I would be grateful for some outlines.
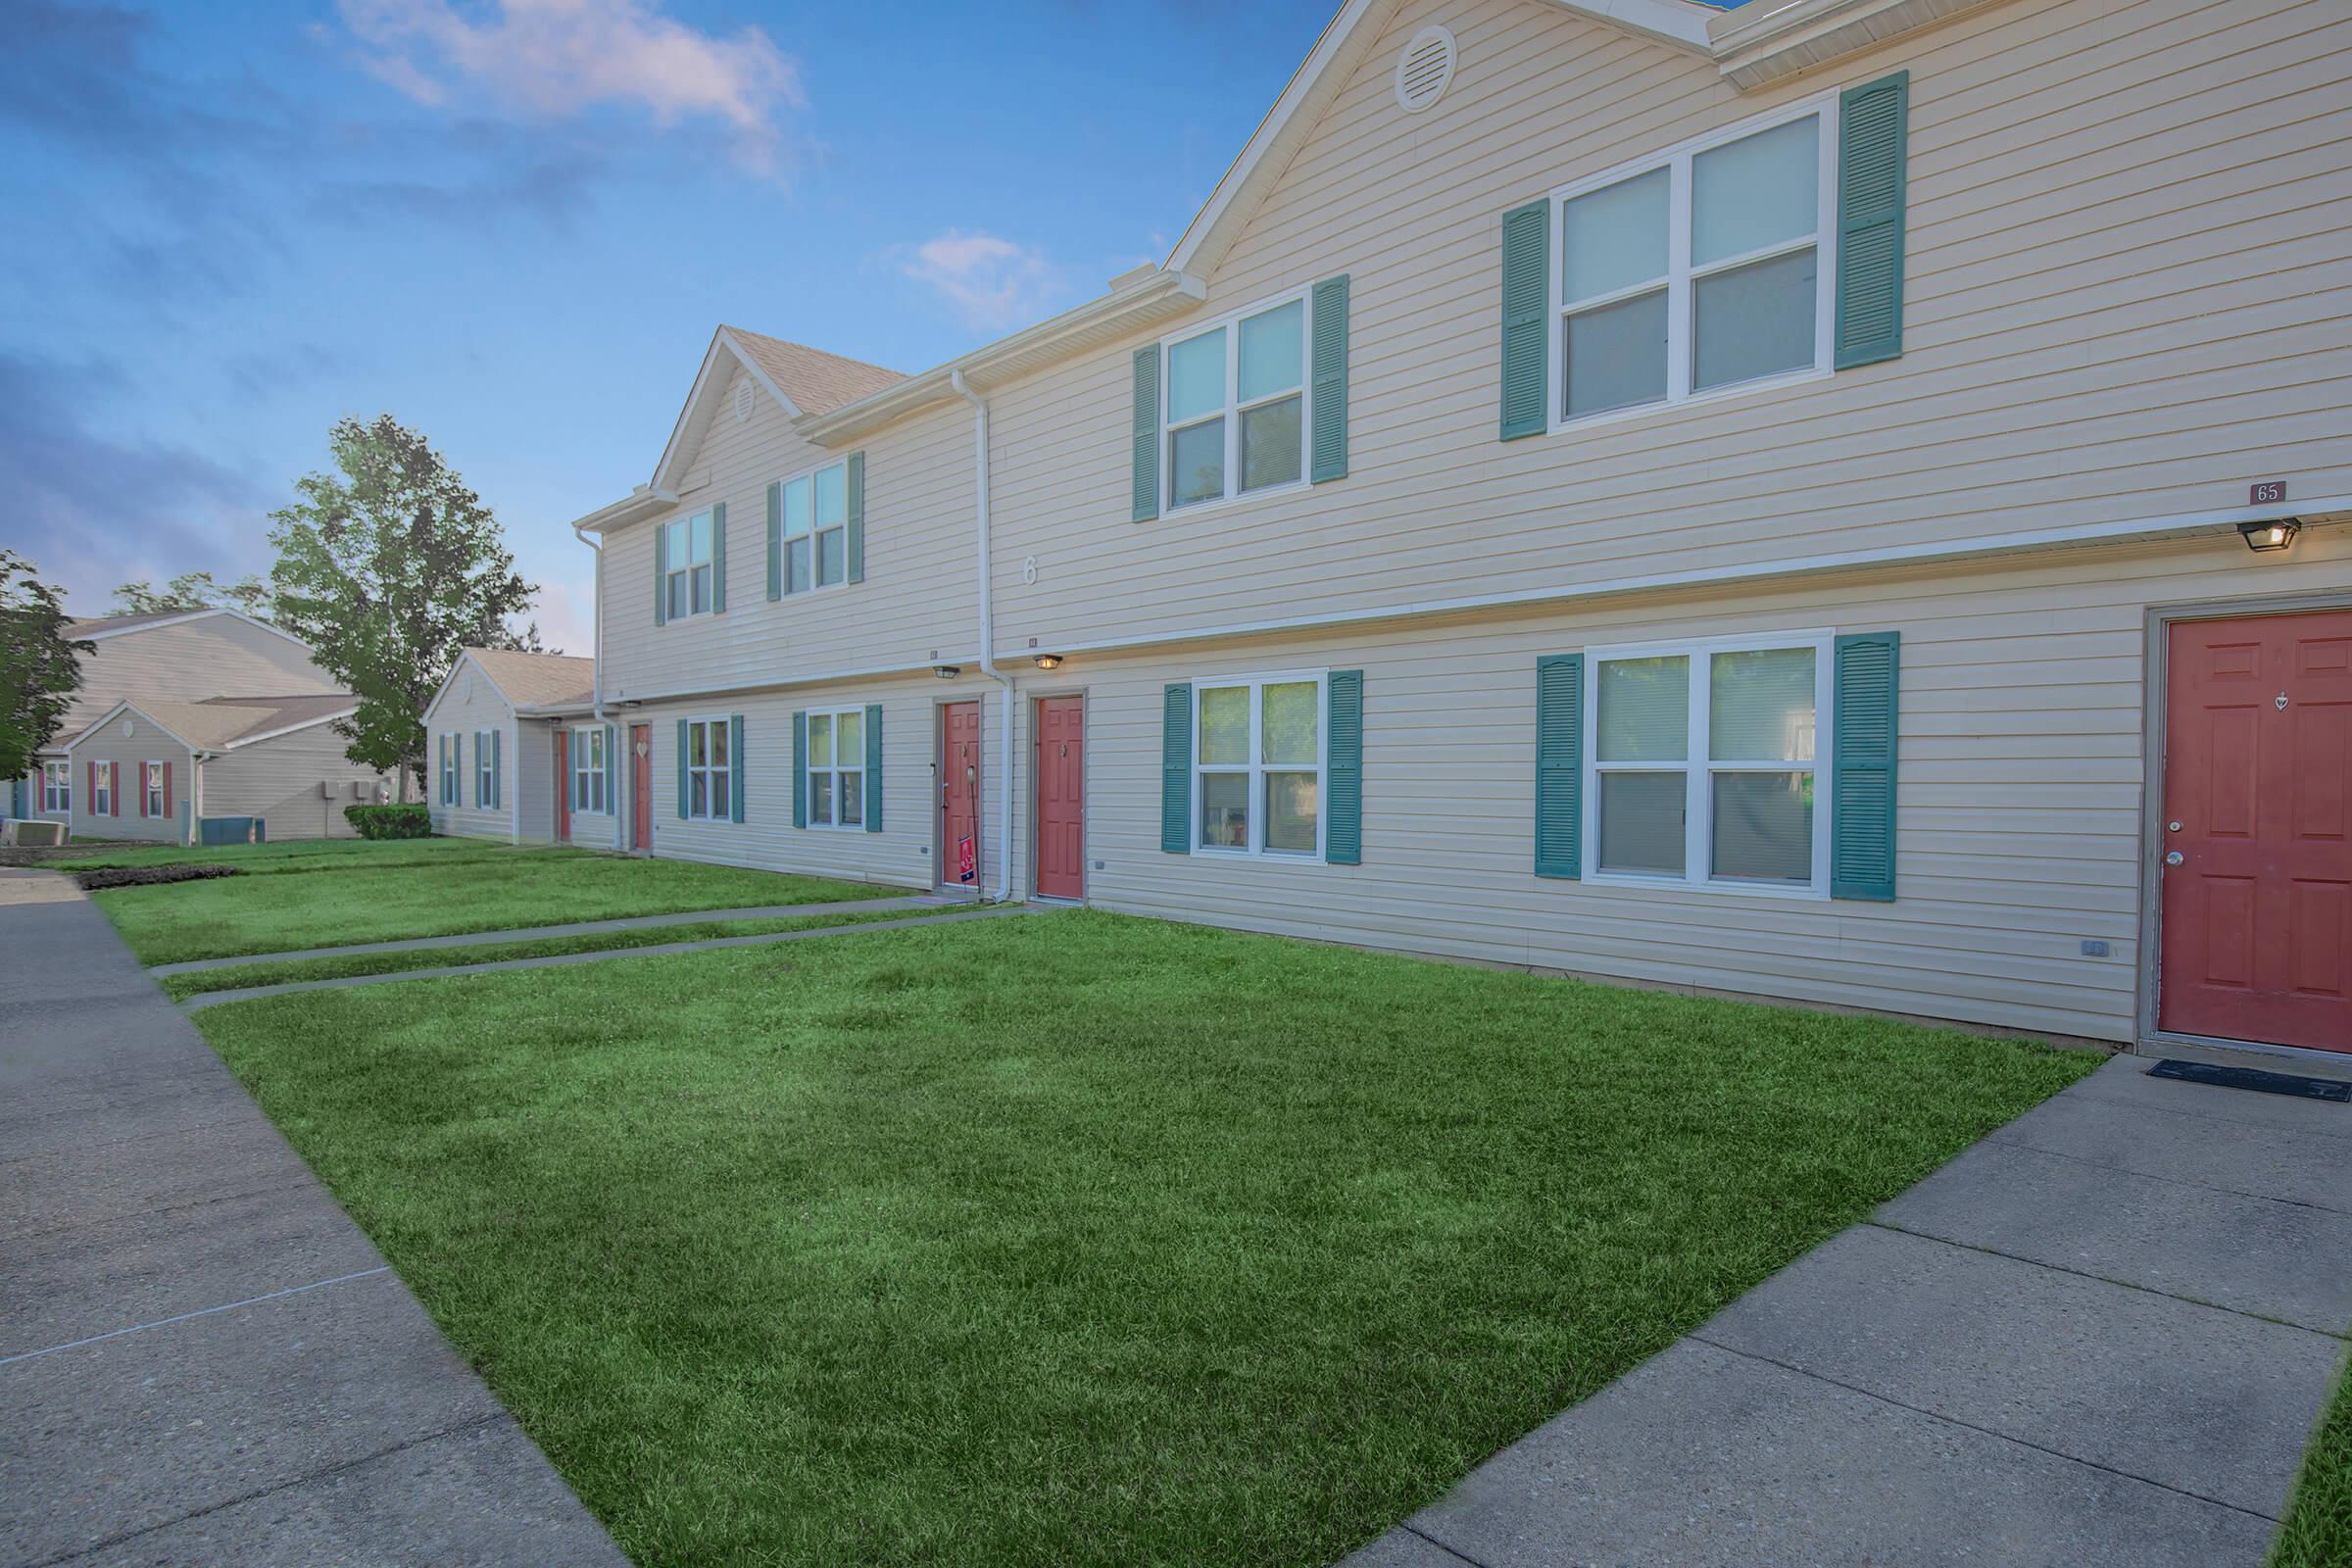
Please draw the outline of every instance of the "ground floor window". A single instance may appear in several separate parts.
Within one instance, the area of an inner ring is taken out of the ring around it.
[[[730,819],[729,775],[730,764],[728,720],[722,717],[688,721],[688,817],[714,821]]]
[[[864,814],[865,710],[858,708],[808,714],[808,790],[807,818],[811,826],[862,827]]]
[[[444,807],[455,808],[459,803],[459,777],[454,736],[444,734],[440,739],[440,802]]]
[[[493,808],[499,804],[496,771],[496,755],[490,731],[477,731],[474,735],[477,772],[476,787],[476,806],[485,808]]]
[[[90,814],[100,816],[113,815],[114,776],[115,763],[108,761],[93,764],[91,772],[91,800],[89,808]]]
[[[607,763],[605,750],[605,733],[602,727],[573,729],[571,736],[570,754],[572,761],[572,810],[603,814],[610,809],[607,794]]]
[[[71,762],[62,761],[44,761],[41,765],[42,795],[42,808],[44,812],[67,813],[72,809]]]
[[[167,764],[159,760],[148,760],[143,763],[143,786],[145,798],[145,815],[152,818],[162,818],[168,814],[167,789]]]
[[[1597,845],[1595,872],[1601,878],[1817,892],[1828,886],[1827,793],[1816,786],[1817,734],[1832,702],[1828,635],[1807,634],[1787,639],[1717,640],[1592,651],[1586,727],[1594,738],[1585,791],[1588,842]]]
[[[1315,673],[1197,682],[1195,689],[1195,822],[1197,845],[1200,851],[1312,858],[1322,856],[1321,807],[1325,759],[1323,674]]]

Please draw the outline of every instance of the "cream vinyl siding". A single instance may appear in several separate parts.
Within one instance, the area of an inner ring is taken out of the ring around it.
[[[345,814],[347,807],[375,802],[375,788],[383,776],[345,758],[348,743],[325,722],[223,752],[203,761],[203,815],[265,817],[270,840],[358,837]],[[334,785],[332,799],[320,796],[321,783]],[[354,794],[353,785],[364,785],[364,793]]]
[[[2343,265],[2352,168],[2352,14],[2331,0],[2009,1],[1753,95],[1736,94],[1710,63],[1526,0],[1404,4],[1214,275],[1197,320],[1344,270],[1352,276],[1348,479],[1129,523],[1131,348],[1183,327],[1183,319],[995,391],[1000,647],[1046,647],[1605,581],[1658,571],[1782,562],[1888,543],[1918,545],[2243,506],[2251,479],[2284,478],[2290,498],[2352,494],[2352,275]],[[1905,357],[1886,364],[1505,443],[1497,439],[1499,217],[1506,208],[1701,133],[1903,68],[1911,76]],[[1446,99],[1425,115],[1398,112],[1390,79],[1396,48],[1429,21],[1453,28],[1461,65]]]
[[[93,641],[92,651],[79,657],[83,679],[56,744],[60,746],[122,700],[198,702],[225,695],[293,696],[340,691],[336,681],[313,662],[306,648],[284,636],[227,615],[213,615],[199,619],[137,629]]]
[[[2352,594],[2352,533],[2308,529],[2291,559],[2254,558],[2233,535],[2182,545],[2076,551],[2014,566],[1853,575],[1834,587],[1650,598],[1585,613],[1458,615],[1332,635],[1238,640],[1184,653],[1080,658],[1056,673],[1024,678],[1018,820],[1028,841],[1028,700],[1065,690],[1087,694],[1087,901],[1102,907],[1442,956],[1519,963],[1638,982],[1727,991],[2117,1041],[2131,1038],[2137,946],[2144,612],[2148,605],[2328,589]],[[1614,643],[1822,628],[1902,631],[1897,902],[1886,905],[1540,879],[1533,875],[1536,659]],[[1162,685],[1267,668],[1363,668],[1363,864],[1351,867],[1163,854],[1159,847]],[[2107,941],[2108,957],[2082,956],[2083,939]]]
[[[572,808],[570,822],[570,843],[582,848],[607,849],[614,848],[616,826],[623,818],[628,779],[626,752],[629,720],[616,719],[612,726],[611,757],[618,761],[617,773],[609,765],[610,783],[617,788],[619,798],[608,802],[608,810],[598,811]],[[554,735],[559,728],[569,733],[564,782],[567,797],[579,763],[577,746],[588,728],[602,728],[602,724],[591,721],[566,721],[559,725],[550,725],[533,737],[548,785],[548,798],[552,808],[555,785],[553,767]]]
[[[632,525],[610,536],[604,606],[604,683],[608,702],[771,681],[779,672],[924,666],[934,660],[969,663],[975,655],[972,412],[961,404],[922,413],[860,444],[832,452],[802,440],[773,397],[759,389],[748,421],[734,418],[733,383],[691,465],[678,510],[652,523]],[[864,579],[766,600],[766,487],[770,482],[846,457],[852,450],[865,450]],[[727,506],[726,612],[654,623],[655,530],[671,518],[700,513],[721,501]]]
[[[513,749],[503,770],[504,797],[514,804],[515,842],[537,844],[554,843],[556,829],[554,741],[557,724],[549,720],[520,719],[515,722],[514,739],[505,743]]]
[[[517,724],[510,704],[494,683],[468,662],[462,662],[454,678],[425,714],[426,798],[435,834],[514,841],[517,840],[514,784],[518,768],[527,762]],[[489,810],[476,808],[476,732],[488,730],[501,732],[501,787],[499,808]],[[459,771],[459,807],[444,807],[440,790],[441,737],[452,733],[463,738],[463,755]],[[548,742],[542,736],[536,763],[544,771],[553,769]],[[552,837],[552,824],[544,831]]]
[[[172,843],[183,840],[182,820],[189,817],[196,772],[187,747],[136,713],[117,716],[100,734],[77,747],[70,757],[74,789],[71,832],[75,839],[120,839]],[[165,819],[142,816],[142,764],[149,760],[167,761],[171,767],[172,815]],[[121,802],[120,813],[96,818],[89,813],[88,763],[117,762]],[[122,732],[126,718],[134,732],[126,738]]]

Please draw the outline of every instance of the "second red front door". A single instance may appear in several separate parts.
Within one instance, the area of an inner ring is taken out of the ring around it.
[[[975,701],[945,705],[942,710],[940,772],[940,803],[939,882],[945,886],[980,886],[978,819],[980,750],[980,704]]]
[[[1040,897],[1077,899],[1084,897],[1083,784],[1084,778],[1083,699],[1077,695],[1041,699],[1037,705],[1037,749],[1035,770],[1037,797],[1037,893]]]

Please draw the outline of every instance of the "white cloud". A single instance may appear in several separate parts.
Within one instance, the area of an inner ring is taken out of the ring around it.
[[[666,126],[687,119],[713,118],[726,125],[744,162],[764,172],[774,171],[783,140],[777,115],[806,105],[799,68],[761,28],[748,25],[728,38],[704,33],[664,16],[649,0],[495,0],[479,21],[461,15],[448,0],[338,0],[342,19],[368,51],[362,62],[372,74],[417,102],[438,106],[463,84],[489,99],[556,118],[608,104],[635,105]]]
[[[1030,323],[1047,315],[1069,295],[1069,282],[1062,270],[1050,263],[1042,251],[986,233],[951,229],[901,254],[898,265],[905,275],[931,287],[951,305],[967,325],[977,329],[999,331]]]

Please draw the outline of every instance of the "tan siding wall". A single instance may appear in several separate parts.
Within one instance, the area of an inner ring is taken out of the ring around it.
[[[181,839],[195,774],[188,750],[144,718],[131,715],[128,720],[134,732],[125,738],[122,718],[111,723],[99,736],[77,748],[72,758],[74,795],[71,832],[75,838],[145,840],[173,843]],[[166,818],[142,816],[142,764],[149,760],[169,762],[171,770],[172,813]],[[97,818],[91,814],[88,763],[114,762],[122,791],[120,812]]]
[[[2013,532],[2236,508],[2253,478],[2286,478],[2292,497],[2352,494],[2352,272],[2342,265],[2352,200],[2352,15],[2332,0],[2057,0],[2004,4],[1767,92],[1739,96],[1704,63],[1523,0],[1411,0],[1212,278],[1203,318],[1342,270],[1352,274],[1351,475],[1347,481],[1128,523],[1128,347],[1076,360],[997,394],[1000,644],[1054,646],[1603,582],[1661,570],[1781,562],[1878,545],[1954,543]],[[1496,440],[1498,216],[1505,208],[1691,135],[1901,67],[1912,75],[1907,353],[1899,362],[1508,444]],[[1456,31],[1461,73],[1437,110],[1405,118],[1390,96],[1395,48],[1431,18]]]
[[[556,832],[555,805],[556,793],[553,736],[557,727],[552,721],[521,719],[514,724],[514,760],[506,769],[506,782],[515,806],[515,836],[519,843],[552,843]]]
[[[58,741],[59,746],[122,700],[196,702],[222,696],[290,696],[337,691],[337,683],[315,663],[304,647],[278,634],[224,615],[144,629],[95,641],[81,661],[83,682]]]
[[[204,761],[201,807],[204,816],[258,816],[266,819],[270,840],[357,837],[344,812],[350,806],[372,803],[385,776],[348,760],[345,753],[348,743],[325,723],[234,749]],[[321,796],[321,784],[333,786],[332,798]]]
[[[842,458],[802,441],[776,403],[762,391],[748,421],[733,416],[731,391],[689,470],[696,487],[683,495],[680,512],[689,515],[723,500],[728,510],[727,611],[656,626],[654,620],[655,524],[633,526],[611,537],[605,608],[605,690],[608,701],[749,685],[801,673],[918,665],[932,662],[934,648],[952,662],[970,660],[975,648],[971,417],[960,406],[915,416],[866,444],[865,580],[766,601],[765,490],[770,482]]]
[[[465,664],[425,716],[426,798],[436,835],[492,838],[513,841],[516,838],[514,780],[522,752],[513,710],[495,685],[470,664]],[[494,809],[477,807],[477,731],[494,730],[500,732],[501,779],[500,805]],[[441,805],[440,737],[449,733],[464,737],[458,805],[454,808]],[[552,769],[542,743],[540,767]]]

